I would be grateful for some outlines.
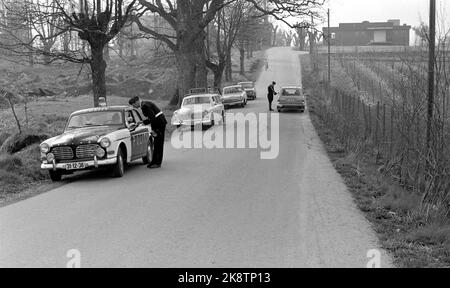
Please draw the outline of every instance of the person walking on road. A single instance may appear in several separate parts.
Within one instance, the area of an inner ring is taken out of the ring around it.
[[[162,163],[164,146],[165,132],[167,121],[161,109],[156,106],[153,102],[149,101],[143,101],[137,96],[130,99],[129,102],[130,105],[137,109],[141,108],[143,115],[147,118],[142,122],[146,125],[151,125],[152,131],[156,133],[155,141],[154,146],[154,154],[152,158],[152,162],[148,164],[147,168],[160,168]]]
[[[274,87],[276,84],[276,83],[274,80],[271,85],[268,86],[268,95],[269,107],[269,111],[275,111],[272,108],[272,104],[274,97],[274,95],[278,95],[277,94]]]

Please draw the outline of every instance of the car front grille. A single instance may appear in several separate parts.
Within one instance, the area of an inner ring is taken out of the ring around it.
[[[76,148],[76,157],[80,159],[87,159],[92,158],[96,155],[95,154],[96,149],[101,148],[99,145],[95,144],[87,144],[85,145],[81,145]]]
[[[54,155],[56,160],[72,160],[74,157],[73,151],[71,147],[67,146],[62,146],[60,147],[56,147],[51,150],[51,151]]]

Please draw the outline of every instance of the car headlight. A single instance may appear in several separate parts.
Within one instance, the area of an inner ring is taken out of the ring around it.
[[[98,158],[102,158],[104,157],[106,153],[105,152],[102,148],[98,147],[95,151],[95,153]]]
[[[101,147],[106,148],[110,147],[111,145],[111,141],[110,139],[105,137],[106,138],[101,139],[100,144]]]
[[[40,145],[40,148],[41,152],[45,154],[49,152],[50,150],[50,146],[48,144],[44,143]]]
[[[48,155],[47,153],[47,161],[49,162],[53,162],[55,159],[55,157],[53,153],[49,153]]]

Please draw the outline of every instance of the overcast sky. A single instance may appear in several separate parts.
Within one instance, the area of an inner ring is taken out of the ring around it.
[[[407,24],[413,26],[418,26],[421,21],[428,23],[429,13],[429,0],[329,0],[331,12],[331,26],[337,26],[341,23],[348,22],[360,22],[364,21],[377,22],[384,22],[389,19],[400,19],[402,25]],[[450,28],[450,0],[437,0],[438,14],[441,20],[445,17],[446,26]],[[411,43],[413,43],[414,36],[411,32]],[[324,8],[329,8],[327,3]]]

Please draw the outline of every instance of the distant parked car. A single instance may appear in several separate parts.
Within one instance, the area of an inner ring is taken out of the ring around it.
[[[146,165],[151,162],[153,155],[153,139],[150,126],[144,125],[141,114],[135,108],[124,106],[112,106],[95,108],[77,111],[71,114],[67,123],[63,134],[44,141],[40,146],[42,163],[41,168],[49,171],[50,177],[53,181],[60,181],[65,174],[71,174],[75,171],[93,169],[101,167],[108,167],[114,177],[122,177],[124,173],[124,165],[141,158]]]
[[[306,101],[301,87],[292,86],[290,87],[283,87],[280,92],[277,107],[278,112],[280,112],[284,109],[297,109],[303,112],[305,111],[306,103]]]
[[[221,96],[217,93],[208,93],[214,91],[208,90],[205,91],[201,90],[191,90],[194,94],[191,93],[184,98],[180,109],[175,111],[172,117],[171,124],[178,127],[187,126],[193,127],[201,124],[204,128],[213,126],[219,123],[225,123],[225,111],[224,106],[222,103]]]
[[[234,106],[238,105],[242,107],[243,107],[248,104],[247,103],[247,94],[241,85],[234,85],[236,86],[232,86],[224,87],[223,90],[222,101],[226,109],[227,107]]]
[[[241,85],[246,92],[247,94],[248,100],[255,100],[257,96],[256,90],[255,87],[254,82],[241,82],[237,84],[240,85]]]

